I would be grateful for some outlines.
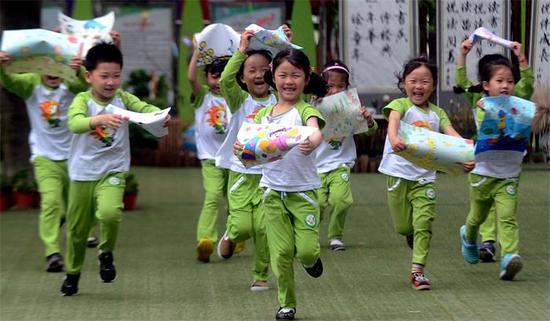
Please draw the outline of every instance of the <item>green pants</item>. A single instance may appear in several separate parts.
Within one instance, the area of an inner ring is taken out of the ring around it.
[[[262,201],[263,190],[259,187],[259,183],[262,176],[261,174],[246,174],[235,172],[230,170],[228,177],[228,196],[229,214],[227,222],[227,231],[230,240],[236,243],[242,242],[252,237],[255,244],[255,265],[253,270],[254,280],[268,280],[269,255],[266,232],[265,220]]]
[[[203,205],[199,218],[197,228],[197,241],[204,239],[209,239],[216,243],[218,236],[216,227],[220,203],[224,197],[227,181],[227,170],[222,168],[216,167],[214,160],[201,160],[201,169],[203,182],[203,186],[205,194]]]
[[[389,209],[393,219],[395,230],[402,235],[414,235],[414,241],[412,263],[425,265],[430,247],[430,243],[432,236],[432,225],[435,215],[436,194],[433,182],[424,183],[388,176],[387,181],[387,194]]]
[[[496,242],[497,240],[497,228],[498,222],[496,222],[496,212],[495,205],[493,204],[485,221],[480,225],[479,232],[481,236],[481,242],[493,241]]]
[[[104,252],[112,252],[115,246],[120,222],[122,218],[123,202],[123,197],[125,186],[125,179],[126,173],[109,173],[99,180],[95,181],[71,181],[69,193],[69,203],[67,215],[67,242],[66,269],[67,273],[72,274],[80,273],[85,257],[87,238],[91,229],[95,224],[97,218],[100,234],[99,241],[100,239],[99,249]]]
[[[324,218],[324,212],[328,207],[330,218],[328,232],[328,240],[337,239],[342,240],[347,212],[353,203],[353,199],[350,181],[350,169],[347,167],[340,167],[326,173],[322,173],[319,175],[322,182],[322,186],[318,191],[321,220]]]
[[[293,261],[295,256],[300,263],[306,265],[313,265],[320,256],[319,231],[319,209],[316,199],[316,191],[292,192],[280,192],[268,189],[264,192],[264,207],[267,236],[272,268],[278,282],[278,300],[281,307],[296,307],[296,301]]]
[[[60,253],[59,241],[60,221],[65,215],[67,207],[67,202],[69,186],[69,179],[66,161],[56,161],[38,156],[33,161],[35,174],[41,198],[39,224],[39,234],[41,239],[45,246],[45,255],[47,256],[56,253]]]
[[[485,221],[493,204],[495,208],[498,222],[497,226],[501,251],[501,256],[518,253],[519,233],[519,229],[516,217],[516,213],[518,197],[518,179],[501,179],[488,177],[475,174],[469,174],[470,190],[470,210],[466,222],[466,238],[469,240],[476,240],[480,225]]]

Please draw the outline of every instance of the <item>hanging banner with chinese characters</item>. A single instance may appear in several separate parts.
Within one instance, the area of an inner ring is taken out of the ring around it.
[[[491,0],[487,1],[471,0],[437,0],[439,22],[438,27],[438,56],[440,72],[440,90],[445,91],[451,91],[455,83],[455,77],[456,63],[460,50],[461,43],[475,32],[479,28],[483,27],[488,31],[501,38],[509,39],[509,0]],[[483,55],[497,53],[505,54],[505,49],[494,42],[486,40],[482,40],[477,42],[468,55],[466,61],[466,66],[469,79],[474,83],[477,79],[477,63]]]
[[[416,34],[419,29],[416,23],[416,12],[417,2],[406,0],[367,0],[365,1],[345,1],[341,2],[344,23],[342,33],[344,57],[345,63],[350,67],[350,83],[357,88],[360,93],[384,93],[397,91],[395,75],[401,71],[404,63],[416,54]]]
[[[531,61],[533,68],[535,78],[535,82],[539,85],[550,86],[550,0],[538,0],[533,7],[534,12],[533,16],[532,29],[531,52]]]

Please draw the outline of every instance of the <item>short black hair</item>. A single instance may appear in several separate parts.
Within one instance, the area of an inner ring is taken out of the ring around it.
[[[248,92],[248,89],[246,85],[241,79],[243,76],[244,72],[244,68],[246,60],[247,58],[257,54],[262,56],[269,62],[267,63],[271,63],[272,59],[271,53],[267,50],[261,49],[250,49],[246,51],[246,53],[247,57],[243,63],[242,63],[236,76],[237,82],[242,89]],[[275,89],[274,85],[272,86],[271,74],[270,73],[268,79],[266,82]],[[265,75],[264,78],[266,78]]]
[[[222,56],[214,59],[211,63],[206,65],[204,70],[206,75],[207,74],[211,74],[215,76],[219,76],[222,73],[230,58],[230,56]]]
[[[114,63],[119,64],[122,70],[123,64],[123,58],[122,54],[120,50],[117,46],[112,43],[100,42],[89,50],[84,61],[84,65],[87,71],[92,71],[96,69],[99,63]]]

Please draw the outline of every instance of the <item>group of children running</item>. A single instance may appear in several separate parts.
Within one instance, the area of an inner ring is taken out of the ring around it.
[[[195,117],[198,157],[201,161],[204,192],[204,204],[198,220],[196,252],[198,261],[207,263],[215,249],[220,259],[227,260],[242,249],[245,241],[252,238],[255,243],[252,291],[269,290],[268,271],[270,264],[277,281],[279,307],[275,316],[278,320],[294,320],[297,304],[294,280],[294,258],[298,260],[310,276],[317,278],[323,274],[323,265],[320,255],[319,228],[323,213],[327,211],[329,248],[335,252],[347,249],[343,240],[346,214],[353,202],[350,170],[356,158],[356,149],[352,133],[338,142],[325,143],[321,133],[325,120],[315,105],[322,97],[347,90],[350,85],[348,67],[340,61],[332,61],[324,66],[320,77],[312,71],[308,58],[301,50],[284,49],[273,57],[269,51],[249,49],[253,32],[246,31],[241,34],[240,46],[231,57],[219,57],[204,68],[206,85],[198,82],[197,67],[198,50],[196,46],[188,71]],[[67,271],[60,290],[64,296],[77,294],[88,234],[97,220],[99,228],[99,273],[103,282],[112,282],[116,276],[113,255],[121,215],[125,176],[130,166],[128,121],[106,111],[107,104],[141,113],[160,110],[119,89],[123,58],[117,45],[102,43],[90,49],[83,63],[78,56],[71,63],[79,78],[71,82],[47,75],[25,74],[7,74],[0,67],[0,81],[5,88],[25,99],[32,126],[30,138],[33,164],[41,195],[40,236],[46,245],[47,271]],[[436,173],[409,162],[395,153],[407,148],[398,132],[400,121],[459,137],[444,110],[430,102],[436,89],[438,69],[423,56],[407,61],[399,78],[398,87],[407,97],[392,100],[382,111],[388,120],[388,131],[379,171],[387,176],[387,201],[396,232],[404,236],[412,252],[410,280],[415,290],[430,290],[431,282],[424,272],[430,247],[437,194],[435,188]],[[496,241],[500,244],[501,262],[499,271],[501,280],[512,280],[522,267],[518,246],[519,237],[516,216],[519,177],[523,155],[504,152],[490,161],[477,160],[463,164],[464,170],[470,173],[470,211],[460,231],[463,258],[469,263],[494,261]],[[465,59],[473,44],[466,39],[462,44],[456,72],[457,92],[463,92],[475,111],[477,126],[483,119],[483,106],[478,100],[483,96],[514,95],[529,98],[532,92],[533,76],[518,42],[513,42],[513,51],[519,62],[519,70],[503,55],[487,55],[479,61],[479,85],[473,86],[466,76]],[[236,156],[243,148],[236,135],[244,122],[306,126],[317,128],[309,138],[287,153],[282,160],[246,169]],[[216,227],[219,207],[224,198],[228,206],[226,230],[219,239]],[[67,224],[67,253],[63,260],[58,244],[59,223],[65,215]],[[360,111],[368,126],[368,135],[373,134],[379,126],[365,107]],[[2,65],[10,62],[10,56],[2,52],[0,58]],[[284,25],[286,36],[292,40],[292,31]],[[481,232],[481,246],[476,242]]]

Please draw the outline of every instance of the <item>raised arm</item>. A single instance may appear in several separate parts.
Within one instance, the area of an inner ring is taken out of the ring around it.
[[[199,51],[195,39],[193,39],[193,52],[188,68],[188,80],[191,86],[193,96],[198,96],[201,90],[201,85],[197,77],[197,64]]]

